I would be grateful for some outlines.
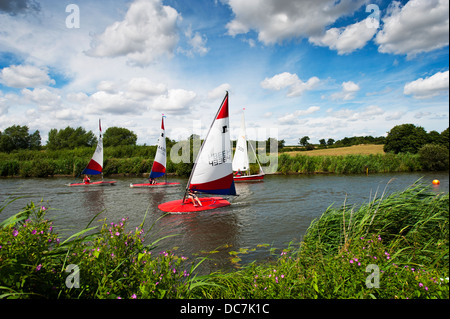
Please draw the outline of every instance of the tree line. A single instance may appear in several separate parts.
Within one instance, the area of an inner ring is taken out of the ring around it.
[[[98,140],[93,131],[87,131],[81,127],[73,128],[69,126],[63,129],[50,129],[48,136],[48,140],[44,148],[51,150],[73,149],[81,147],[91,147],[97,144]],[[40,132],[37,130],[30,134],[28,126],[14,125],[7,128],[2,132],[0,130],[0,152],[10,153],[11,151],[24,149],[37,150],[42,149]],[[130,145],[136,145],[137,135],[131,131],[125,128],[115,127],[109,127],[103,135],[103,143],[104,147],[108,147]]]
[[[376,137],[368,136],[347,137],[336,141],[332,138],[320,140],[318,147],[339,147],[363,144],[384,144],[384,152],[402,153],[407,152],[415,154],[425,145],[430,144],[449,148],[449,128],[440,133],[434,130],[427,133],[424,128],[413,124],[402,124],[394,127],[388,132],[387,136]],[[38,150],[44,148],[52,150],[74,149],[80,147],[91,147],[97,144],[97,138],[92,131],[87,131],[81,127],[73,128],[69,126],[63,129],[50,129],[48,136],[48,140],[45,146],[41,146],[41,138],[39,130],[30,133],[27,126],[14,125],[0,132],[0,152],[4,152],[9,153],[15,150],[25,149]],[[124,146],[136,146],[137,136],[134,132],[125,128],[117,127],[109,127],[103,135],[103,143],[104,147]],[[270,150],[270,146],[277,145],[279,150],[285,147],[285,139],[277,140],[273,138],[269,138],[265,141],[266,145],[266,150]],[[309,142],[309,137],[305,136],[299,139],[299,144],[307,150],[314,149],[315,146]],[[168,148],[176,143],[176,141],[166,138]],[[188,140],[201,137],[193,135]]]

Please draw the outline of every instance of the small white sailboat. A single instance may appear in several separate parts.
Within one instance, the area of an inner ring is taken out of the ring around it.
[[[254,154],[260,169],[260,173],[256,174],[250,175],[250,169],[247,144],[246,131],[245,125],[244,112],[242,114],[240,131],[236,146],[234,157],[232,163],[232,168],[235,173],[233,178],[235,182],[258,182],[263,181],[264,177],[264,173],[257,157],[254,149],[251,143],[248,143],[250,146]],[[243,111],[246,109],[244,107]]]
[[[91,159],[85,169],[80,173],[86,175],[97,175],[101,174],[102,180],[98,181],[91,182],[90,179],[85,178],[83,182],[79,183],[72,183],[67,186],[93,186],[114,185],[117,181],[103,181],[103,145],[101,124],[101,120],[99,118],[99,129],[100,133],[96,149]]]
[[[196,198],[195,192],[202,193],[222,195],[236,195],[235,185],[234,185],[232,169],[232,154],[229,127],[228,98],[228,91],[216,115],[205,139],[200,149],[192,171],[187,184],[183,199],[160,204],[158,208],[164,212],[179,213],[194,212],[213,209],[230,205],[228,201],[221,197],[210,197]]]
[[[131,183],[130,187],[134,188],[139,187],[164,187],[177,186],[181,184],[177,182],[167,182],[166,165],[166,143],[164,121],[164,115],[163,113],[161,123],[161,130],[160,135],[158,140],[158,144],[155,157],[153,163],[149,177],[149,183],[139,183],[135,184]],[[161,176],[165,176],[165,182],[156,182],[156,178],[163,177]]]

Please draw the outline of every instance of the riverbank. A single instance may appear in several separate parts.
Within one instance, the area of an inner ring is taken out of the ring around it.
[[[144,247],[143,241],[154,232],[151,227],[145,233],[141,226],[134,231],[125,232],[127,220],[107,221],[95,236],[87,236],[85,231],[80,232],[64,243],[55,232],[50,221],[46,220],[47,209],[39,205],[30,204],[24,211],[1,223],[0,237],[2,245],[0,249],[0,283],[3,298],[160,298],[293,298],[298,299],[323,298],[449,298],[448,284],[445,280],[448,276],[449,224],[449,194],[437,194],[423,185],[415,185],[404,190],[387,196],[383,194],[358,208],[344,206],[326,210],[321,217],[313,221],[302,243],[294,243],[279,250],[270,250],[270,262],[247,264],[237,271],[217,272],[203,276],[197,274],[200,265],[206,259],[188,259],[168,251],[159,252],[155,247],[156,241]],[[79,287],[68,288],[67,284],[78,282],[74,272],[77,266],[80,271],[78,281]],[[236,257],[246,251],[238,251]]]
[[[274,157],[268,157],[271,166],[263,167],[266,173],[297,174],[319,174],[323,173],[340,174],[360,174],[381,173],[414,172],[424,170],[424,166],[417,154],[402,153],[398,154],[386,153],[380,153],[380,145],[367,145],[361,146],[301,152],[294,152],[292,156],[287,153],[281,153]],[[17,177],[78,176],[89,160],[91,153],[90,148],[65,151],[24,151],[8,154],[0,153],[0,177]],[[151,148],[147,150],[141,147],[136,150],[130,150],[122,152],[118,149],[110,150],[106,149],[103,170],[104,176],[144,176],[149,173],[152,165]],[[174,163],[168,158],[166,169],[167,173],[185,177],[189,175],[193,167],[193,163]],[[255,163],[250,165],[253,173],[259,172],[259,166]],[[333,154],[331,155],[318,155],[320,154]]]

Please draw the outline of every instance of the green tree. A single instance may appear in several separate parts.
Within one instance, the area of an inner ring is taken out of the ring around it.
[[[428,143],[429,139],[428,135],[424,128],[413,124],[401,124],[403,125],[398,125],[392,128],[388,133],[384,147],[385,152],[401,153],[405,153],[407,152],[415,154],[424,145]]]
[[[449,170],[449,152],[448,148],[442,145],[432,144],[426,144],[418,150],[419,159],[423,167],[427,170],[436,171],[445,170]]]
[[[47,146],[50,150],[67,149],[73,149],[77,147],[90,147],[96,144],[97,140],[95,136],[92,131],[86,132],[86,130],[81,127],[75,129],[69,126],[64,129],[57,130],[52,128],[49,132]]]
[[[36,150],[40,149],[41,145],[41,138],[39,130],[37,130],[32,134],[30,136],[30,143],[29,148],[32,149]]]
[[[106,131],[103,136],[103,142],[105,147],[113,146],[128,145],[136,145],[137,137],[137,135],[133,132],[125,128],[117,127],[109,127]]]
[[[33,134],[29,135],[29,130],[27,126],[13,125],[13,126],[6,128],[3,133],[0,133],[0,151],[6,152],[10,152],[14,150],[23,149],[39,149],[41,141],[39,131],[35,131]]]
[[[29,148],[30,141],[30,137],[27,126],[14,125],[4,130],[3,135],[6,135],[10,137],[10,141],[12,144],[12,148],[15,149],[25,149]]]
[[[299,139],[299,144],[303,146],[305,146],[309,144],[309,142],[307,142],[311,139],[307,136],[305,136]]]
[[[440,135],[441,135],[441,144],[448,148],[449,150],[449,128],[448,128],[443,131],[442,131]]]
[[[332,146],[335,142],[335,140],[331,138],[330,137],[327,141],[327,145],[330,146]]]
[[[326,142],[325,139],[320,139],[319,141],[320,145],[325,147],[326,146]]]

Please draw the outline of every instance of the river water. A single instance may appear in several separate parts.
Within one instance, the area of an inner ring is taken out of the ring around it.
[[[141,223],[146,215],[144,229],[148,234],[147,242],[170,235],[177,235],[159,242],[157,251],[176,248],[176,254],[195,258],[205,256],[206,252],[217,251],[206,264],[208,271],[237,266],[230,262],[231,257],[230,252],[249,249],[248,253],[240,255],[242,264],[247,262],[264,260],[270,256],[268,247],[285,248],[291,242],[297,242],[301,240],[312,220],[319,217],[330,205],[341,206],[345,201],[347,205],[360,205],[367,202],[376,195],[380,196],[385,190],[389,193],[404,189],[418,180],[430,185],[433,179],[440,179],[440,185],[431,187],[435,192],[449,192],[449,177],[448,172],[441,173],[420,172],[408,173],[361,175],[266,175],[264,183],[236,183],[236,190],[239,196],[230,198],[232,205],[227,207],[198,213],[165,215],[156,207],[160,203],[182,198],[187,179],[170,177],[168,181],[181,182],[181,186],[155,189],[130,188],[129,184],[145,181],[141,178],[132,177],[105,178],[105,180],[117,180],[116,186],[90,187],[69,187],[65,185],[74,181],[73,178],[62,178],[28,179],[14,178],[0,179],[0,204],[8,198],[23,197],[8,205],[0,215],[0,221],[16,213],[31,201],[38,203],[43,199],[43,205],[51,208],[47,216],[54,221],[55,229],[64,237],[83,229],[97,213],[102,212],[96,219],[95,225],[101,225],[100,219],[107,218],[108,223],[112,222],[116,223],[125,217],[129,218],[128,229],[132,230]]]

